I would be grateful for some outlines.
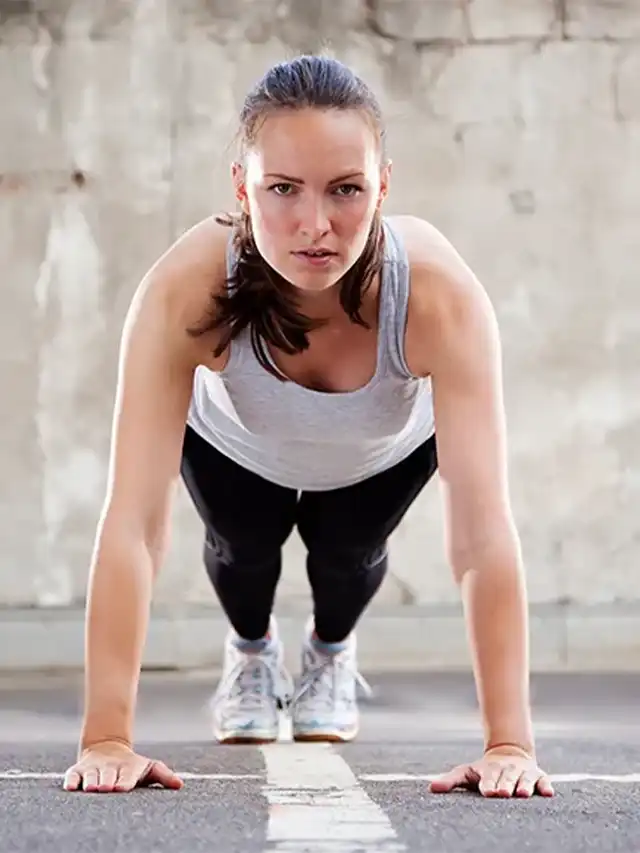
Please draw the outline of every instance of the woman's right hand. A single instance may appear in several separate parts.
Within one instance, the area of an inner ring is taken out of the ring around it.
[[[183,780],[163,763],[135,753],[130,747],[116,741],[107,741],[92,746],[82,752],[77,762],[66,771],[63,784],[65,790],[103,793],[116,792],[129,792],[135,788],[157,784],[166,788],[177,790],[183,787]]]

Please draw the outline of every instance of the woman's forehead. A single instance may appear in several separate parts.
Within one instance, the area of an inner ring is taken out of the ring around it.
[[[379,153],[375,131],[362,115],[355,111],[327,110],[302,110],[294,112],[278,112],[266,119],[247,154],[248,161],[256,174],[285,174],[305,180],[304,174],[324,174],[333,180],[344,175],[362,174],[377,166]]]

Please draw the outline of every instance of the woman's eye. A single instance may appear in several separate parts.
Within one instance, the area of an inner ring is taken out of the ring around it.
[[[293,185],[286,183],[280,183],[272,186],[270,189],[275,192],[279,195],[288,195],[293,188]]]
[[[340,195],[348,197],[355,195],[362,191],[361,187],[351,184],[346,184],[340,186],[336,188],[336,192]]]
[[[345,184],[337,187],[332,190],[333,193],[345,198],[350,197],[362,192],[362,188],[356,185],[350,184]],[[269,187],[269,190],[280,196],[287,196],[292,194],[295,192],[296,188],[292,183],[280,182]]]

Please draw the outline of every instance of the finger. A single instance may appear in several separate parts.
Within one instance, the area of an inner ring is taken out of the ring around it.
[[[464,788],[470,787],[478,781],[471,767],[467,765],[459,765],[448,772],[438,777],[430,782],[429,791],[433,793],[447,793],[459,787]]]
[[[97,768],[93,767],[86,769],[83,773],[82,787],[85,792],[97,792],[99,783],[99,774]]]
[[[114,789],[116,792],[130,792],[135,788],[139,781],[140,775],[138,768],[127,765],[120,766]]]
[[[549,778],[545,773],[537,780],[536,789],[538,793],[542,796],[553,797],[555,792],[553,787]]]
[[[497,787],[499,779],[503,770],[502,766],[498,763],[494,762],[490,762],[484,765],[479,782],[479,792],[484,796],[495,796],[497,792]]]
[[[101,769],[99,775],[98,790],[103,793],[109,792],[113,791],[116,783],[119,768],[111,766],[106,766]]]
[[[459,766],[431,781],[428,789],[433,793],[447,793],[455,788],[464,784],[465,775],[463,766]]]
[[[514,793],[516,797],[527,798],[533,796],[535,789],[538,775],[530,772],[524,772],[518,781]]]
[[[498,797],[510,797],[514,794],[519,781],[522,775],[522,770],[514,765],[509,765],[502,770],[497,782],[495,792]]]
[[[63,781],[63,789],[70,791],[76,791],[80,787],[82,780],[81,774],[74,768],[69,768],[66,772]]]
[[[174,789],[176,790],[182,788],[184,783],[180,777],[167,767],[167,765],[160,761],[152,761],[140,778],[140,784],[144,785],[159,784],[166,788]]]

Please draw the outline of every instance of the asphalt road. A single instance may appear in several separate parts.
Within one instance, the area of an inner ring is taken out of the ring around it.
[[[472,680],[466,675],[366,675],[376,692],[363,706],[363,727],[358,742],[337,747],[281,743],[264,748],[218,746],[210,742],[205,705],[212,686],[211,677],[148,676],[142,683],[138,716],[138,747],[186,775],[184,788],[176,793],[152,788],[116,795],[67,793],[61,789],[61,775],[74,757],[79,718],[78,683],[0,681],[0,850],[4,853],[104,851],[110,853],[175,851],[237,853],[480,853],[499,850],[576,853],[640,850],[640,676],[559,676],[534,679],[534,702],[541,764],[552,774],[557,796],[551,799],[495,800],[462,791],[446,796],[427,792],[428,778],[453,764],[476,757],[480,743]]]

